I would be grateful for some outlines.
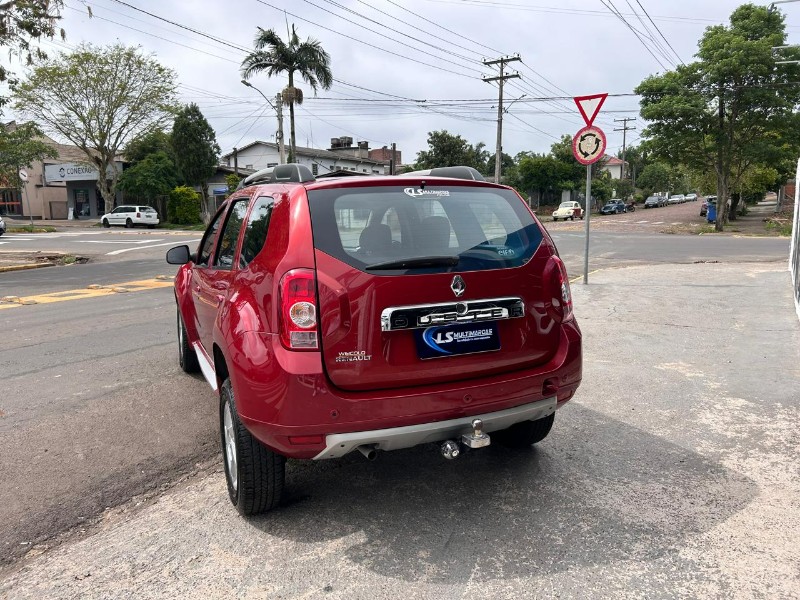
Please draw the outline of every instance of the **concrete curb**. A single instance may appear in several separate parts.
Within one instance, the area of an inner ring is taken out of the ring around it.
[[[25,270],[29,270],[41,268],[55,266],[51,263],[35,263],[33,264],[20,264],[4,266],[0,266],[0,273],[8,272]]]

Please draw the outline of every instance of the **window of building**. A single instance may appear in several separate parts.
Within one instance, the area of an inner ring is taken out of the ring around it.
[[[369,171],[365,168],[362,168],[362,172],[366,173]]]
[[[246,164],[245,167],[247,169],[253,169],[253,164]]]
[[[318,164],[316,163],[312,163],[312,174],[315,176],[319,175],[318,174]]]
[[[267,166],[267,168],[270,168],[278,166],[278,163],[268,163]]]

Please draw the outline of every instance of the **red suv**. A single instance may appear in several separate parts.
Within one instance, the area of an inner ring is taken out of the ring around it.
[[[528,446],[546,438],[556,410],[572,397],[582,377],[581,332],[574,318],[567,272],[549,235],[514,189],[481,181],[475,170],[453,168],[399,177],[343,177],[316,180],[303,165],[280,165],[268,175],[256,173],[224,203],[211,222],[195,254],[186,246],[173,247],[166,256],[169,263],[182,265],[175,279],[180,364],[185,372],[200,371],[220,396],[220,425],[226,477],[231,500],[242,514],[256,514],[278,505],[283,487],[285,458],[335,459],[355,450],[372,459],[378,453],[436,441],[447,459],[495,441],[512,446]],[[470,180],[453,178],[465,173]]]

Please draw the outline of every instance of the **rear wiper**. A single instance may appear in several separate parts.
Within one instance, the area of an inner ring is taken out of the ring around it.
[[[385,270],[432,267],[449,266],[454,266],[458,264],[460,260],[458,256],[429,256],[427,257],[421,257],[402,259],[377,263],[366,267],[366,270]]]

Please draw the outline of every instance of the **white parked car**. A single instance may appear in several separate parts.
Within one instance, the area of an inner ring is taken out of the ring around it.
[[[582,219],[584,218],[584,211],[579,202],[573,201],[567,201],[561,203],[557,209],[552,214],[553,220],[558,221],[559,219],[568,220],[566,219],[574,220],[575,217]]]
[[[4,220],[1,215],[0,218],[0,236],[4,234],[6,231],[6,225]]]
[[[153,228],[160,223],[158,214],[156,210],[150,206],[132,205],[123,205],[115,208],[111,213],[104,214],[101,218],[101,223],[107,228],[113,225],[120,225],[129,228],[139,225],[144,225],[149,228]]]
[[[695,201],[697,201],[698,197],[697,194],[693,193],[689,193],[691,194],[687,194],[685,197],[686,202]]]
[[[685,196],[683,194],[679,194],[670,196],[668,203],[669,204],[674,204],[683,203],[687,200],[685,200]]]

